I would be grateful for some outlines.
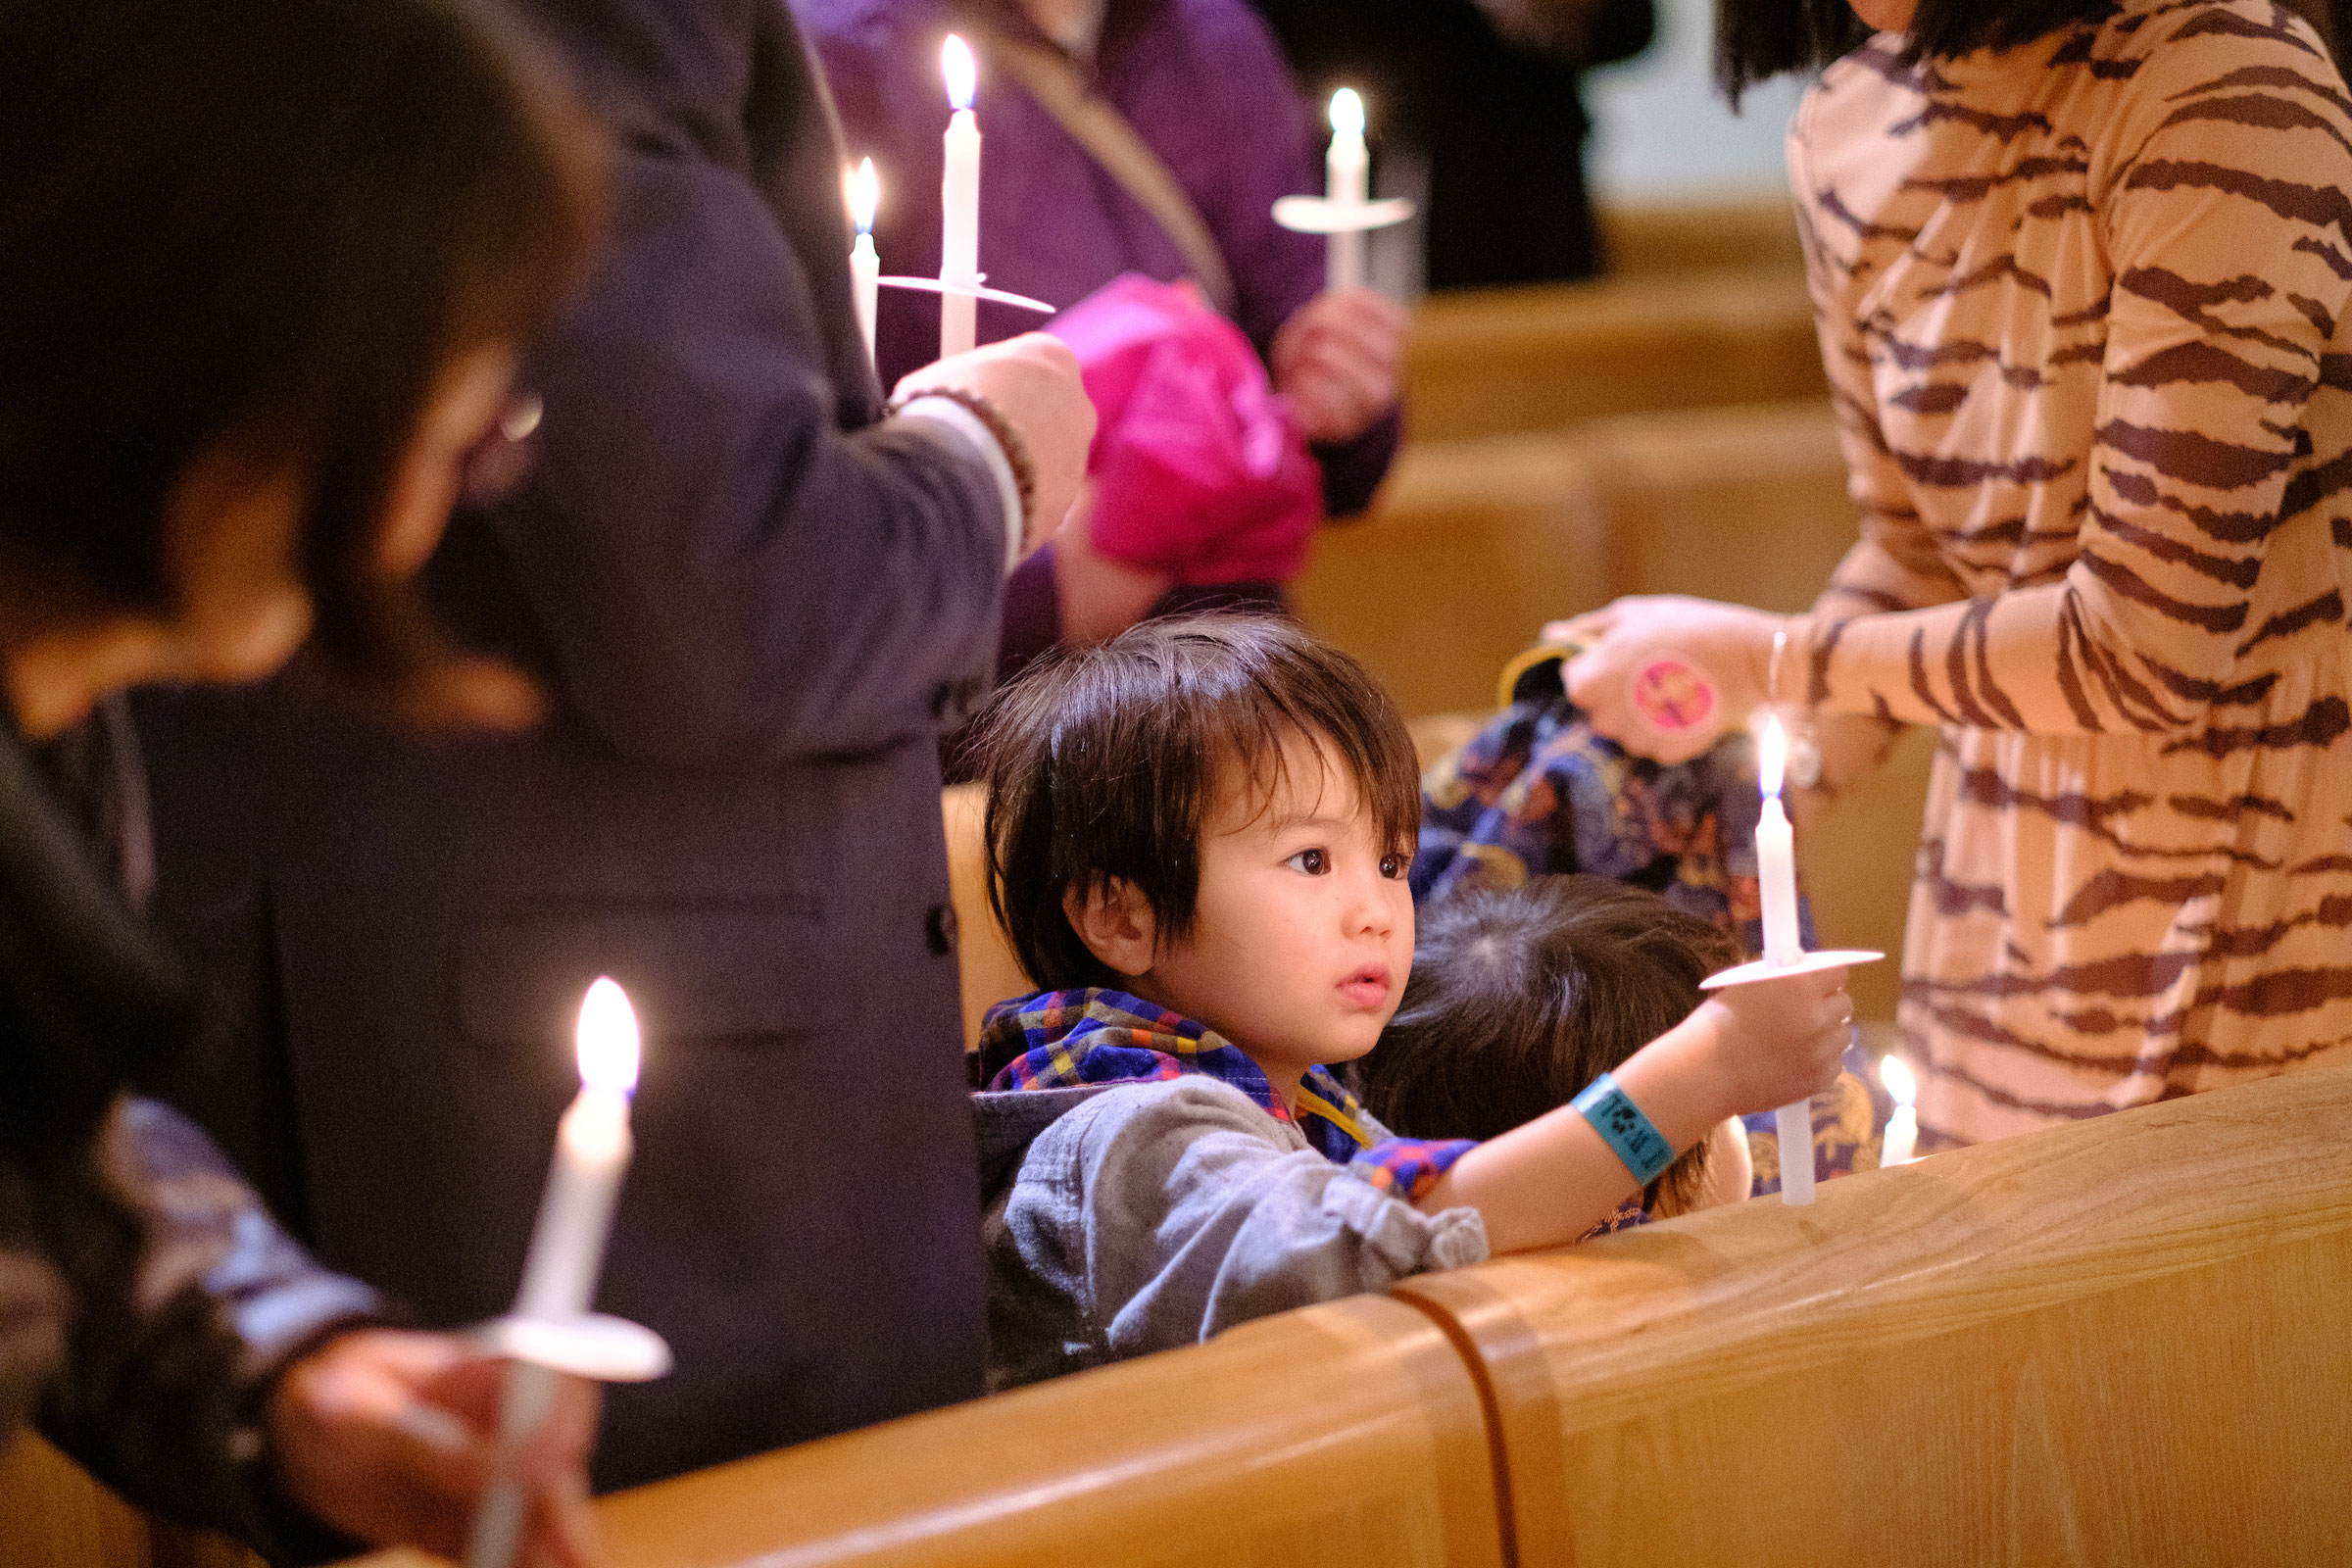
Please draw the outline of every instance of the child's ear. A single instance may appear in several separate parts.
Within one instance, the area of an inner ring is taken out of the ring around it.
[[[1136,978],[1153,967],[1156,945],[1156,918],[1148,901],[1132,884],[1120,879],[1107,879],[1084,894],[1075,886],[1064,889],[1064,913],[1075,933],[1097,959],[1118,974]]]

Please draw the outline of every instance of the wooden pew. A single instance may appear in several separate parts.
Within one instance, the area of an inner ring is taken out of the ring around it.
[[[1127,1562],[1229,1568],[1324,1560],[1394,1568],[1502,1564],[1499,1516],[1484,1413],[1466,1368],[1436,1324],[1400,1301],[1364,1297],[1243,1326],[1214,1342],[769,1455],[604,1499],[598,1510],[612,1568],[799,1568],[842,1564],[976,1568],[1052,1563]]]
[[[1408,428],[1414,440],[1446,440],[1556,426],[1574,420],[1621,414],[1820,396],[1827,390],[1803,273],[1782,265],[1741,270],[1455,293],[1432,297],[1416,310],[1407,339],[1402,379]]]
[[[1514,435],[1408,445],[1370,515],[1323,529],[1295,594],[1302,621],[1368,663],[1409,714],[1491,707],[1495,676],[1548,619],[1592,609],[1623,593],[1693,593],[1786,611],[1806,607],[1856,534],[1844,466],[1826,398],[1792,402],[1631,416]]]
[[[2144,1108],[1825,1184],[1809,1209],[1760,1200],[1543,1255],[1408,1281],[1396,1291],[1442,1313],[1479,1364],[1499,1424],[1519,1568],[1682,1568],[1704,1563],[2330,1564],[2352,1563],[2352,1072],[2298,1075]]]
[[[146,1517],[35,1435],[26,1433],[0,1452],[0,1568],[261,1568],[261,1559],[237,1544],[216,1536]]]
[[[1468,1369],[1440,1327],[1419,1309],[1382,1297],[1361,1297],[1242,1326],[1219,1340],[615,1494],[596,1504],[609,1568],[1030,1568],[1046,1564],[1151,1564],[1157,1568],[1279,1568],[1315,1561],[1356,1568],[1504,1568],[1499,1510],[1487,1421]],[[429,1568],[432,1559],[405,1551],[368,1559],[364,1568]]]
[[[1622,279],[1730,270],[1777,269],[1801,275],[1804,259],[1792,202],[1785,192],[1756,198],[1703,202],[1665,202],[1600,206],[1595,213],[1611,278]]]

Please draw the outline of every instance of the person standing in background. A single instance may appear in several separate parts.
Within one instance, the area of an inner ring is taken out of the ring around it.
[[[1006,568],[1075,494],[1093,422],[1066,348],[1032,336],[927,369],[898,417],[885,417],[852,312],[840,148],[823,91],[782,0],[522,0],[619,143],[612,246],[580,302],[522,374],[540,421],[495,467],[525,470],[508,493],[466,508],[427,570],[432,602],[461,638],[537,671],[554,699],[549,722],[527,736],[425,742],[271,689],[238,703],[157,702],[143,715],[158,777],[159,907],[204,960],[224,1007],[209,1047],[166,1085],[302,1218],[322,1256],[400,1293],[432,1324],[503,1311],[515,1289],[556,1119],[576,1087],[568,1023],[590,979],[609,972],[629,990],[646,1027],[635,1163],[620,1199],[600,1305],[658,1329],[676,1350],[676,1372],[610,1399],[598,1484],[637,1483],[976,1395],[984,1338],[972,1137],[966,1101],[935,738],[984,693]]]
[[[1367,508],[1399,443],[1398,374],[1404,319],[1400,308],[1366,288],[1325,294],[1324,241],[1279,227],[1270,215],[1277,197],[1322,189],[1310,127],[1265,26],[1238,0],[796,0],[838,102],[853,156],[873,155],[885,191],[875,240],[892,273],[936,274],[940,258],[942,136],[949,116],[938,63],[943,36],[959,29],[977,49],[983,73],[980,113],[985,132],[980,251],[990,284],[1068,309],[1127,272],[1166,281],[1190,277],[1251,342],[1321,466],[1324,513],[1344,518]],[[1008,674],[1059,640],[1100,641],[1148,612],[1171,612],[1201,602],[1280,607],[1281,583],[1251,580],[1197,590],[1156,581],[1097,550],[1080,516],[1018,573],[1009,591],[1002,673]],[[884,291],[876,351],[885,378],[922,362],[937,339],[937,301],[929,295]],[[1118,123],[1125,145],[1107,153],[1053,105],[1066,95]],[[978,309],[983,340],[1035,318],[984,301]],[[1159,205],[1142,190],[1162,175]]]
[[[1579,95],[1579,77],[1586,69],[1629,59],[1649,45],[1655,24],[1652,0],[1251,0],[1273,28],[1303,83],[1319,97],[1344,84],[1363,91],[1382,141],[1427,158],[1426,282],[1431,291],[1590,278],[1607,267],[1585,179],[1584,149],[1592,126]]]

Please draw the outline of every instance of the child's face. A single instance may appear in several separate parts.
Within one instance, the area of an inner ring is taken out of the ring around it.
[[[1256,799],[1242,768],[1230,766],[1204,832],[1195,923],[1184,942],[1160,942],[1144,982],[1152,999],[1207,1024],[1242,1048],[1287,1096],[1308,1066],[1353,1059],[1369,1052],[1400,1002],[1413,949],[1414,917],[1408,883],[1410,851],[1379,840],[1374,819],[1341,759],[1327,747],[1299,736],[1285,745],[1285,777],[1270,801]]]

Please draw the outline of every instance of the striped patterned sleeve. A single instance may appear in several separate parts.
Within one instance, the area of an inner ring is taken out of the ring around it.
[[[1869,368],[1854,345],[1831,345],[1831,371],[1839,377],[1866,533],[1819,612],[1802,624],[1814,701],[1832,711],[2041,733],[2181,730],[2204,721],[2212,708],[2259,705],[2273,676],[2238,681],[2269,538],[2342,459],[2311,452],[2302,416],[2327,368],[2326,346],[2352,298],[2352,105],[2301,24],[2252,29],[2216,7],[2176,12],[2172,37],[2151,47],[2120,116],[2093,133],[2090,193],[2111,274],[2108,331],[2085,469],[2079,432],[2038,430],[2031,407],[2017,409],[2015,449],[1898,463],[1867,416]],[[1896,500],[1916,477],[1922,483],[2006,482],[2080,497],[2079,553],[2060,578],[1971,600],[1898,611],[1881,599],[1915,603],[1931,573]],[[1994,335],[2019,307],[1988,294],[1971,326]]]

